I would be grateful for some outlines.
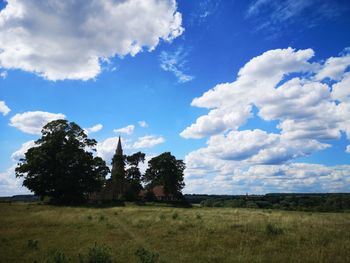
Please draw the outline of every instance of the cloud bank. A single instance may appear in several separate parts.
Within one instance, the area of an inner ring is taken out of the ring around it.
[[[70,79],[87,80],[96,77],[101,71],[101,61],[106,61],[115,56],[135,55],[145,49],[153,51],[161,40],[170,41],[182,34],[183,30],[181,14],[177,10],[176,0],[106,0],[102,1],[96,0],[82,0],[62,1],[50,0],[46,1],[24,0],[8,0],[6,6],[0,13],[0,68],[11,69],[19,69],[35,73],[49,80],[59,80]]]
[[[209,110],[208,114],[201,116],[180,134],[185,138],[199,138],[208,137],[207,146],[199,149],[188,154],[185,158],[188,167],[186,171],[187,178],[210,177],[221,176],[227,180],[232,181],[235,176],[255,167],[275,167],[283,165],[286,169],[291,165],[302,168],[291,162],[297,158],[307,156],[332,146],[327,141],[340,139],[342,132],[350,139],[350,92],[350,74],[346,71],[350,63],[349,54],[329,59],[324,63],[311,62],[315,52],[311,49],[299,50],[288,48],[268,51],[252,59],[240,69],[236,80],[230,83],[219,84],[192,101],[192,106],[205,108]],[[275,124],[275,129],[267,131],[259,129],[250,130],[244,128],[244,124],[257,119],[271,125]]]

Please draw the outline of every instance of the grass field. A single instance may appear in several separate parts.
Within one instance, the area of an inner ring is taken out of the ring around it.
[[[134,253],[142,247],[145,251],[159,255],[158,262],[350,262],[350,213],[315,213],[223,208],[192,208],[188,209],[150,206],[133,206],[105,208],[57,207],[47,205],[16,203],[9,204],[1,203],[0,208],[0,262],[45,262],[58,250],[73,262],[79,262],[78,255],[87,255],[88,251],[95,244],[108,246],[116,262],[141,262],[141,258]]]

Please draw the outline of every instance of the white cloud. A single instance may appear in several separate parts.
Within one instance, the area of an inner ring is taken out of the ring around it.
[[[151,148],[157,145],[165,142],[165,139],[161,136],[155,136],[152,135],[140,137],[135,141],[128,139],[121,138],[122,146],[123,150],[127,153],[134,150],[141,149]],[[97,143],[96,148],[96,154],[102,158],[108,163],[110,163],[112,158],[115,153],[118,144],[119,136],[114,136],[116,137],[111,137]]]
[[[103,159],[109,164],[117,148],[119,137],[117,136],[115,137],[111,137],[97,143],[96,148],[96,154]],[[121,138],[121,139],[123,150],[127,150],[130,149],[129,140],[128,140]]]
[[[35,146],[35,142],[33,139],[22,144],[21,148],[14,152],[11,156],[11,157],[14,162],[18,162],[20,159],[25,157],[25,154],[28,150],[29,149]]]
[[[91,0],[59,1],[12,0],[8,2],[6,6],[0,13],[0,67],[8,69],[16,68],[35,73],[49,80],[79,79],[86,80],[96,77],[101,71],[101,61],[116,56],[135,55],[145,48],[151,51],[156,48],[160,40],[170,41],[182,34],[183,30],[181,14],[177,10],[176,0],[107,0],[103,1]]]
[[[343,78],[340,82],[336,83],[332,86],[332,96],[334,100],[336,100],[344,102],[350,102],[350,72],[344,74]]]
[[[240,69],[236,80],[231,83],[219,84],[192,101],[191,105],[209,109],[208,114],[201,116],[180,134],[185,138],[198,138],[209,137],[206,147],[201,148],[189,153],[185,158],[187,166],[186,177],[192,180],[198,180],[196,186],[201,182],[211,182],[215,185],[219,185],[222,180],[222,176],[244,173],[238,171],[246,171],[253,167],[276,167],[280,166],[291,167],[298,166],[288,166],[297,158],[307,156],[332,146],[325,141],[340,139],[341,133],[345,131],[348,141],[350,137],[350,124],[349,75],[343,66],[340,76],[332,79],[339,81],[334,84],[323,83],[315,77],[320,72],[327,66],[309,62],[315,53],[311,49],[297,50],[288,48],[268,51],[259,56],[252,59]],[[251,130],[246,130],[243,125],[251,119],[250,127],[256,120],[275,125],[274,130],[264,131],[259,129]],[[260,191],[268,187],[259,185],[255,190]]]
[[[0,172],[0,196],[9,196],[21,194],[31,194],[31,192],[26,188],[22,186],[23,179],[19,179],[15,177],[15,169],[16,165],[14,165],[10,167],[10,168],[3,172]]]
[[[147,125],[146,121],[139,121],[138,123],[140,127],[144,128],[148,127],[148,123]]]
[[[89,128],[85,128],[84,130],[87,134],[92,133],[94,133],[100,131],[103,127],[103,125],[101,124],[97,124]]]
[[[135,126],[133,125],[128,125],[128,126],[121,128],[112,130],[114,131],[112,132],[119,133],[123,133],[129,135],[130,135],[134,132]]]
[[[150,135],[149,136],[145,136],[138,138],[136,142],[132,145],[132,148],[136,149],[143,148],[151,148],[159,144],[161,144],[165,142],[165,140],[162,136],[158,136]]]
[[[251,166],[247,169],[238,168],[231,165],[230,169],[222,170],[210,178],[202,176],[203,177],[185,176],[186,187],[184,190],[185,193],[203,193],[220,194],[224,193],[229,194],[243,194],[247,193],[261,194],[275,192],[347,192],[350,186],[350,166],[346,165],[328,166],[316,164],[300,163],[291,163],[282,165],[257,165]]]
[[[346,150],[347,153],[350,153],[350,145],[347,145]]]
[[[0,113],[4,116],[8,114],[11,110],[10,109],[6,104],[5,101],[0,101]]]
[[[59,113],[54,113],[38,111],[28,111],[30,112],[26,112],[19,114],[17,114],[10,119],[10,121],[9,125],[17,128],[23,132],[31,134],[40,134],[43,126],[47,124],[48,122],[59,119],[64,119],[67,117],[63,114]]]
[[[0,78],[5,79],[6,79],[8,75],[7,71],[3,71],[1,72],[0,73]]]
[[[318,72],[316,76],[315,76],[317,80],[321,80],[327,78],[329,78],[335,80],[340,80],[342,77],[345,70],[349,67],[350,63],[350,54],[340,57],[332,57],[328,59],[327,60],[320,71]]]
[[[188,53],[183,51],[183,48],[178,48],[176,52],[173,53],[162,51],[160,55],[160,65],[163,70],[171,72],[175,75],[178,80],[179,83],[185,83],[194,79],[194,77],[190,75],[185,74],[184,72],[187,61],[186,58],[188,54],[186,54]]]

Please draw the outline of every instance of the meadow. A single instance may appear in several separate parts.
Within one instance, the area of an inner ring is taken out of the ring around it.
[[[0,203],[0,262],[78,262],[88,258],[94,248],[110,255],[115,262],[312,262],[350,262],[350,213],[324,213],[235,208],[178,208],[152,205],[138,206],[131,204],[121,207],[96,208],[92,207],[59,207],[33,203]]]

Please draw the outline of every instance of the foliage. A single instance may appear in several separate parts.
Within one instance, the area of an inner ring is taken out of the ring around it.
[[[108,246],[104,245],[98,245],[96,242],[93,247],[89,248],[87,259],[84,259],[84,257],[80,256],[80,263],[113,263],[113,257],[111,251],[111,250]]]
[[[138,194],[143,188],[141,182],[141,175],[142,177],[139,167],[140,162],[144,163],[145,159],[145,154],[141,152],[138,152],[126,157],[126,165],[127,163],[128,167],[126,170],[126,182],[127,184],[126,191],[125,195],[127,200],[137,200],[138,198]]]
[[[178,195],[178,194],[182,189],[185,185],[184,180],[184,174],[185,165],[182,160],[177,160],[170,152],[166,152],[153,158],[148,162],[149,166],[145,173],[143,179],[146,184],[146,188],[151,188],[157,185],[164,185],[164,191],[168,194]]]
[[[16,169],[16,177],[24,177],[23,185],[39,196],[50,196],[55,202],[62,203],[77,203],[86,200],[89,194],[101,188],[109,169],[101,158],[94,156],[88,149],[94,150],[97,141],[92,139],[88,139],[86,134],[76,123],[63,120],[55,120],[45,125],[42,130],[42,137],[35,142],[35,147],[30,148],[25,154],[25,158],[21,159]]]
[[[39,244],[38,240],[29,239],[27,242],[28,249],[29,248],[34,249],[38,249],[38,242]]]
[[[270,223],[269,222],[266,226],[265,230],[267,234],[271,236],[272,235],[278,235],[283,233],[284,232],[282,228],[274,224]]]
[[[200,203],[202,207],[224,207],[247,208],[279,209],[286,210],[312,211],[331,212],[350,211],[350,194],[344,194],[340,193],[338,194],[270,194],[258,196],[257,195],[251,196],[202,196],[197,197],[195,196],[185,196],[188,201],[194,200]]]
[[[55,250],[50,252],[47,258],[46,263],[67,263],[71,262],[71,260],[67,258],[65,254],[62,252],[58,250]]]
[[[159,256],[159,254],[157,253],[153,253],[149,251],[144,248],[139,248],[135,253],[135,254],[139,259],[141,263],[154,263],[158,262]]]

